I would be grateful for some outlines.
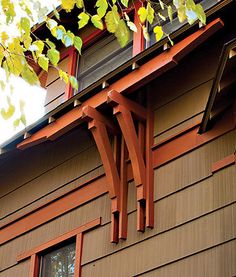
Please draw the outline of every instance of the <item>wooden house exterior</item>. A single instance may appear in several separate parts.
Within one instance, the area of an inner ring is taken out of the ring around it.
[[[213,4],[207,11],[208,18],[206,27],[182,25],[175,31],[175,46],[166,50],[166,39],[145,49],[140,33],[134,35],[127,61],[83,88],[75,95],[70,87],[65,85],[51,72],[42,79],[48,90],[45,106],[46,114],[43,119],[0,147],[0,277],[42,277],[46,276],[119,277],[137,276],[154,277],[236,277],[236,62],[236,37],[235,18],[236,5],[234,1],[224,0]],[[72,262],[63,269],[52,275],[57,270],[46,264],[47,256],[61,249],[72,256]],[[61,65],[73,73],[77,68],[78,59],[71,49],[63,55]],[[96,38],[92,31],[84,40],[87,45]],[[96,33],[101,40],[105,34]]]

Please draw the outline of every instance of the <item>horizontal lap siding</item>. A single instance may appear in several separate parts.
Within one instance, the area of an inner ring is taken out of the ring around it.
[[[16,266],[12,267],[8,269],[3,272],[0,272],[0,277],[28,277],[29,275],[30,264],[30,260],[28,260],[21,263]]]
[[[104,172],[97,149],[89,135],[82,130],[73,132],[73,135],[69,135],[69,139],[65,139],[65,141],[58,141],[44,145],[45,149],[41,146],[30,153],[26,151],[26,155],[23,156],[24,150],[17,160],[12,162],[12,166],[14,175],[9,173],[11,166],[10,164],[6,165],[4,169],[7,175],[1,182],[1,207],[0,214],[1,218],[0,225],[12,218],[25,212],[29,211],[33,208],[52,200],[56,197],[60,196],[90,179],[96,177]],[[78,140],[78,138],[81,132],[81,136]]]
[[[77,208],[27,233],[15,239],[4,244],[0,248],[0,271],[11,266],[16,265],[17,256],[31,249],[59,236],[80,226],[86,223],[99,217],[102,217],[102,224],[110,221],[110,200],[108,195],[104,195]]]
[[[122,241],[118,245],[110,244],[109,239],[110,224],[97,229],[86,234],[84,241],[83,257],[82,258],[84,264],[88,263],[92,264],[94,260],[101,259],[107,255],[111,254],[116,251],[136,243],[154,235],[161,236],[161,233],[174,228],[176,229],[181,228],[181,224],[187,223],[191,225],[197,218],[235,202],[236,200],[236,190],[235,186],[236,178],[234,166],[231,166],[218,172],[209,178],[192,186],[186,188],[160,200],[155,200],[155,224],[153,230],[148,230],[144,233],[136,232],[136,212],[129,215],[128,230],[128,237],[126,241]],[[159,180],[155,180],[156,185]],[[133,264],[131,260],[129,264]]]
[[[37,146],[22,151],[18,151],[16,157],[13,159],[6,160],[4,164],[1,165],[1,172],[5,172],[3,176],[1,176],[0,197],[1,197],[19,187],[22,186],[33,179],[38,177],[42,174],[58,166],[64,162],[70,159],[94,145],[92,137],[88,131],[80,128],[64,136],[55,141],[41,144]]]
[[[231,277],[236,275],[236,250],[236,240],[234,240],[204,251],[199,253],[181,260],[159,268],[150,271],[136,276],[149,277],[212,277]]]
[[[195,253],[223,242],[234,239],[236,236],[236,223],[235,219],[236,215],[236,204],[231,205],[199,218],[193,221],[155,236],[149,238],[123,250],[112,254],[83,266],[82,271],[83,276],[132,276],[146,270],[172,262],[178,259]],[[87,237],[97,230],[95,230],[85,235],[84,248],[97,249],[96,243],[88,239]]]
[[[211,175],[211,168],[213,163],[224,158],[225,157],[235,152],[236,146],[236,129],[216,139],[211,142],[204,145],[182,156],[155,170],[154,174],[157,181],[154,192],[156,197],[160,198],[171,193],[173,193],[177,190],[190,185],[210,175]]]
[[[9,194],[5,197],[1,199],[1,216],[7,215],[25,206],[49,193],[62,186],[68,183],[86,173],[97,166],[101,165],[100,157],[95,146],[81,153],[69,160],[54,168],[28,183],[22,187],[16,190]]]
[[[175,126],[181,122],[185,121],[190,118],[204,111],[207,101],[211,87],[212,82],[208,82],[200,86],[187,93],[165,105],[161,107],[154,112],[154,118],[155,116],[154,123],[155,121],[154,128],[154,137],[161,133]]]

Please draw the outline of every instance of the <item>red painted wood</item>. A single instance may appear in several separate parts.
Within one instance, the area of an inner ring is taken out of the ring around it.
[[[122,136],[121,145],[121,156],[120,175],[120,189],[120,206],[119,225],[119,238],[122,239],[126,239],[127,237],[127,227],[128,219],[127,210],[128,194],[128,190],[127,171],[127,165],[126,160],[128,155],[127,154],[127,150],[124,139]]]
[[[134,56],[140,53],[144,50],[144,37],[143,35],[141,23],[139,19],[138,12],[138,10],[141,6],[142,8],[142,0],[138,0],[140,1],[136,1],[134,5],[135,12],[134,15],[134,22],[137,28],[137,32],[134,32],[133,35],[133,56]]]
[[[108,92],[107,102],[113,105],[114,106],[118,104],[119,104],[126,107],[129,111],[133,113],[139,120],[144,121],[146,120],[147,113],[145,108],[139,104],[131,100],[114,90],[112,90]]]
[[[8,225],[4,228],[0,230],[0,245],[39,226],[83,204],[99,196],[100,196],[108,191],[106,184],[106,179],[104,175],[102,178],[97,179],[93,182],[66,195],[50,203],[20,219]]]
[[[108,184],[110,198],[114,198],[118,196],[119,195],[120,181],[119,176],[114,158],[108,135],[105,125],[99,121],[95,119],[89,123],[89,129],[90,129],[92,133],[102,160],[103,165],[105,172]],[[115,210],[116,212],[119,208],[117,206]]]
[[[185,56],[194,49],[215,32],[224,26],[220,19],[217,19],[175,45],[168,51],[164,52],[147,62],[138,69],[125,76],[114,83],[108,88],[103,90],[87,100],[85,102],[81,107],[76,107],[58,119],[53,123],[41,129],[37,132],[17,145],[17,148],[24,149],[45,141],[46,139],[53,140],[64,134],[79,124],[82,114],[82,107],[88,105],[96,108],[107,101],[107,93],[111,90],[115,90],[121,93],[131,92],[134,91],[175,66],[180,59]]]
[[[78,234],[85,232],[98,226],[101,224],[101,218],[97,218],[97,219],[91,221],[83,225],[56,238],[45,243],[26,252],[22,254],[17,256],[17,260],[18,262],[26,259],[30,257],[35,254],[38,254],[45,250],[51,248],[49,247],[55,246],[60,243],[73,237],[77,235]]]
[[[131,114],[131,112],[123,106],[119,105],[114,108],[114,114],[115,114],[123,134],[127,147],[129,154],[134,175],[134,179],[137,187],[142,185],[145,189],[146,180],[145,179],[145,168],[144,159],[143,159],[141,150],[139,146],[138,138],[136,132],[133,120]],[[143,189],[143,195],[139,196],[138,200],[145,199],[145,194]]]
[[[212,173],[214,173],[230,165],[235,164],[235,154],[232,154],[224,158],[223,159],[216,162],[212,165]]]
[[[75,260],[74,277],[81,277],[81,267],[82,255],[83,239],[83,233],[79,233],[78,235],[77,233],[76,239],[76,243]]]
[[[232,110],[227,112],[224,117],[219,120],[212,129],[202,134],[198,134],[199,127],[191,128],[189,132],[185,132],[181,135],[179,134],[176,138],[172,138],[172,139],[163,144],[158,145],[154,147],[155,151],[153,151],[153,167],[156,168],[163,165],[168,162],[206,143],[234,129],[235,127],[233,114]]]
[[[38,277],[39,275],[39,258],[37,254],[33,254],[30,259],[30,264],[29,277]]]

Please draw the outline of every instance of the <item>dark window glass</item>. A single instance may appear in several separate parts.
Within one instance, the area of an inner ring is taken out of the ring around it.
[[[74,243],[67,245],[44,255],[41,258],[41,270],[40,277],[73,277],[74,275],[75,253],[75,243]]]
[[[150,40],[147,44],[146,42],[146,47],[148,47],[152,45],[156,42],[155,38],[155,34],[153,32],[153,28],[157,25],[161,24],[165,33],[170,35],[171,34],[186,24],[189,24],[185,21],[181,23],[180,23],[177,17],[177,14],[176,9],[172,4],[173,14],[173,19],[172,23],[169,21],[167,11],[162,11],[157,5],[156,11],[159,12],[164,15],[167,20],[166,21],[160,20],[160,22],[155,21],[149,28]],[[198,3],[200,3],[203,7],[205,11],[206,11],[215,5],[219,2],[221,1],[217,0],[202,0],[204,1],[198,0],[193,1],[197,4]]]
[[[132,57],[132,39],[125,48],[121,48],[114,35],[110,35],[102,39],[83,51],[79,59],[78,66],[78,73],[79,91],[80,91],[87,87],[115,69],[124,63]]]

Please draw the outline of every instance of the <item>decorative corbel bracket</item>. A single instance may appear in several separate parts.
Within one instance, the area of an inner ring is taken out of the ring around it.
[[[83,109],[83,119],[88,121],[88,127],[91,131],[97,146],[98,150],[100,154],[106,176],[108,184],[108,189],[111,200],[111,209],[112,213],[111,224],[111,242],[118,242],[118,238],[126,239],[127,235],[127,176],[125,162],[124,163],[125,155],[125,147],[124,143],[118,139],[118,130],[113,122],[108,118],[95,109],[89,106],[85,106]],[[114,136],[114,147],[115,149],[114,154],[112,147],[110,143],[108,133],[108,129]],[[121,160],[119,154],[121,151]]]
[[[113,90],[108,93],[108,97],[107,102],[113,105],[113,113],[116,117],[118,122],[127,147],[132,168],[133,172],[133,175],[137,190],[137,231],[145,231],[145,226],[149,227],[153,227],[152,220],[147,223],[145,218],[149,219],[150,207],[146,207],[147,203],[150,204],[150,201],[146,201],[147,199],[147,190],[149,193],[150,187],[154,185],[150,183],[147,177],[147,170],[145,162],[145,126],[147,118],[147,112],[145,108],[139,104],[125,97],[116,91]],[[137,133],[133,117],[138,120],[138,135]],[[150,200],[149,195],[147,200]]]

